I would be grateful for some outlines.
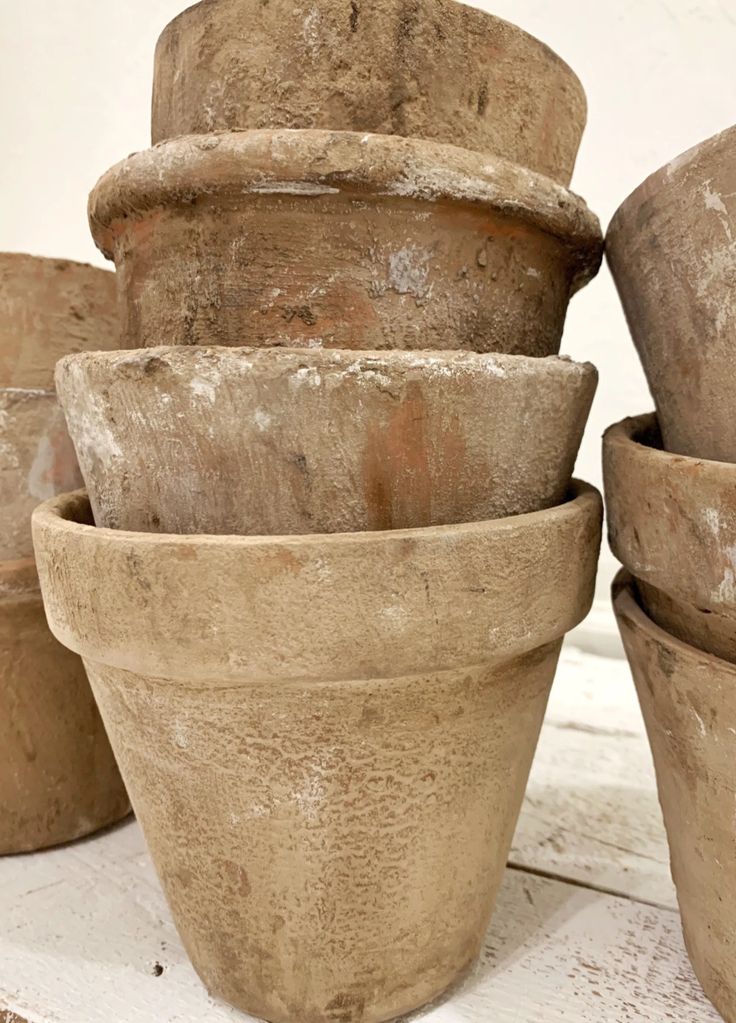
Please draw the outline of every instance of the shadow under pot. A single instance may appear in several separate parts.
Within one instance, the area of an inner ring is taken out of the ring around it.
[[[153,143],[183,135],[258,128],[324,128],[431,139],[497,155],[569,184],[586,118],[586,98],[577,76],[549,47],[508,22],[454,0],[323,0],[306,8],[287,0],[208,0],[184,11],[164,29],[156,50],[152,113]]]
[[[403,1014],[439,995],[472,963],[480,949],[499,887],[564,634],[586,615],[593,597],[602,505],[594,489],[575,483],[570,500],[555,508],[510,519],[418,530],[274,538],[167,536],[94,528],[83,494],[50,501],[34,513],[34,534],[46,608],[54,634],[82,657],[184,945],[209,991],[247,1012],[275,1023],[329,1023],[339,1016],[374,1023]]]
[[[514,515],[556,505],[565,497],[598,378],[594,367],[555,357],[544,359],[456,352],[361,352],[330,350],[162,348],[120,353],[88,353],[62,360],[57,371],[57,385],[89,491],[96,525],[141,531],[181,533],[285,534],[326,533],[431,526]]]
[[[736,126],[696,146],[652,175],[627,198],[611,221],[606,240],[606,252],[657,409],[666,449],[688,456],[736,462],[736,418],[733,414],[733,380],[736,367],[733,338],[736,333],[736,246]]]
[[[659,795],[669,842],[672,875],[676,886],[686,946],[692,965],[706,995],[728,1023],[736,1021],[736,960],[735,953],[736,913],[736,868],[733,806],[736,787],[736,666],[683,643],[654,624],[637,604],[631,576],[622,571],[614,584],[614,608],[639,697],[653,755]]]
[[[434,142],[353,132],[264,130],[181,137],[125,159],[100,179],[89,199],[90,226],[97,245],[117,265],[124,347],[153,347],[165,339],[188,345],[318,346],[359,349],[460,349],[546,355],[558,352],[569,299],[599,270],[602,246],[599,224],[580,198],[550,180],[502,159]]]
[[[0,564],[0,855],[29,852],[78,839],[121,819],[130,812],[130,806],[80,658],[58,642],[48,629],[33,559],[18,562]]]
[[[663,451],[655,414],[626,419],[605,431],[603,446],[603,464],[609,540],[612,551],[635,578],[639,596],[647,613],[664,629],[688,643],[718,657],[736,662],[736,468],[733,464],[686,457]]]

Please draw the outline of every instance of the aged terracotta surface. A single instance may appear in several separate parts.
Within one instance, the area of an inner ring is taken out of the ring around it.
[[[207,989],[253,1015],[273,1021],[376,1023],[408,1011],[442,992],[475,958],[488,923],[513,831],[563,635],[585,615],[592,599],[600,530],[601,500],[592,488],[576,483],[572,501],[542,512],[489,522],[415,530],[279,538],[172,536],[96,529],[83,494],[51,501],[33,513],[37,556],[50,625],[60,640],[81,653],[183,941]]]
[[[57,494],[81,486],[81,478],[73,445],[68,434],[64,416],[53,391],[14,389],[0,389],[0,562],[33,556],[30,521],[31,512],[38,503]]]
[[[102,178],[90,196],[90,223],[96,243],[117,264],[124,348],[172,344],[319,346],[364,349],[464,349],[544,355],[557,353],[569,298],[597,272],[601,251],[600,226],[581,199],[549,180],[508,162],[439,143],[377,135],[322,131],[252,131],[176,139],[122,161]]]
[[[181,533],[295,534],[418,527],[499,517],[551,507],[565,498],[597,380],[595,367],[555,357],[544,359],[456,352],[366,352],[275,349],[160,348],[120,353],[83,354],[62,360],[57,371],[57,388],[76,447],[98,526],[146,531]]]
[[[62,356],[84,350],[109,350],[119,347],[119,324],[117,313],[115,280],[113,273],[84,264],[17,253],[0,253],[0,388],[53,389],[54,364]]]
[[[736,829],[732,812],[736,787],[736,666],[697,650],[672,637],[649,620],[634,599],[630,577],[622,572],[614,585],[614,607],[636,685],[652,749],[659,792],[669,842],[672,872],[677,890],[686,944],[694,969],[705,992],[728,1023],[736,1021]]]
[[[130,811],[128,800],[80,659],[57,642],[48,630],[32,558],[21,562],[0,564],[0,854],[25,852],[76,839],[122,818]]]
[[[181,135],[250,128],[314,128],[371,132],[436,140],[501,156],[569,184],[586,118],[586,99],[580,82],[568,66],[545,45],[513,25],[480,10],[449,0],[318,0],[304,6],[281,0],[211,0],[189,8],[164,29],[156,51],[152,120],[153,142]]]
[[[621,206],[610,225],[606,241],[607,256],[656,405],[666,449],[690,456],[736,462],[736,418],[732,415],[734,377],[736,370],[733,339],[736,332],[736,247],[736,126],[714,137],[677,158],[646,180]]]
[[[736,620],[736,466],[663,452],[654,414],[627,419],[611,427],[604,436],[604,476],[609,539],[614,554],[633,575],[676,599]]]
[[[636,587],[639,601],[649,617],[664,630],[686,643],[723,659],[736,662],[736,620],[732,618],[675,598],[642,580],[636,580]]]

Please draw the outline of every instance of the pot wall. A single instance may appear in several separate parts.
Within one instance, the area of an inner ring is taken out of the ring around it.
[[[635,603],[628,576],[621,572],[614,586],[614,606],[645,719],[655,765],[659,794],[669,841],[672,872],[677,890],[687,948],[694,968],[707,996],[729,1023],[736,1019],[736,830],[732,817],[736,782],[736,667],[684,644],[654,625]]]
[[[732,412],[732,383],[734,372],[733,336],[736,329],[736,291],[733,284],[736,267],[733,238],[736,227],[736,128],[731,128],[685,153],[647,179],[619,208],[609,228],[605,250],[655,402],[666,449],[680,454],[721,461],[736,462],[736,426]]]
[[[191,345],[325,347],[357,349],[462,349],[544,355],[558,352],[569,296],[597,272],[601,252],[598,224],[580,200],[544,179],[512,166],[452,147],[414,140],[348,133],[306,132],[251,132],[177,139],[126,160],[104,176],[90,197],[90,220],[95,241],[117,267],[124,347],[148,347],[168,343]]]
[[[636,587],[641,605],[650,618],[665,631],[691,646],[725,660],[736,662],[736,621],[717,613],[671,597],[665,592],[637,579]]]
[[[461,353],[429,353],[160,348],[131,353],[82,355],[63,360],[57,371],[57,390],[67,415],[98,526],[165,533],[299,534],[409,528],[509,516],[556,505],[565,497],[596,384],[595,368],[555,358],[543,360]]]
[[[251,128],[325,128],[433,139],[501,156],[569,184],[586,117],[586,101],[580,82],[563,61],[542,43],[508,23],[476,9],[446,0],[373,0],[369,3],[345,0],[323,0],[307,9],[279,0],[265,5],[254,0],[212,0],[189,8],[164,29],[156,51],[152,120],[153,143],[179,135]]]

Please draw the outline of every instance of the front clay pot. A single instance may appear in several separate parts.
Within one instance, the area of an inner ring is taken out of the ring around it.
[[[716,655],[736,659],[736,571],[736,468],[732,464],[691,458],[663,451],[655,414],[626,419],[610,428],[604,436],[603,461],[609,540],[614,554],[637,580],[648,612],[667,630],[689,642]]]
[[[685,153],[647,179],[620,207],[610,225],[606,241],[607,255],[656,406],[666,450],[695,457],[736,462],[736,421],[732,413],[732,383],[736,367],[733,340],[736,329],[736,251],[733,240],[736,230],[736,128],[731,128]]]
[[[506,21],[451,0],[319,0],[305,7],[283,0],[209,0],[189,8],[170,23],[160,37],[156,53],[152,117],[153,143],[183,135],[258,128],[311,128],[368,132],[429,139],[497,155],[569,184],[586,118],[586,100],[581,84],[569,67],[544,44]]]
[[[421,527],[500,517],[547,508],[564,500],[597,381],[595,368],[555,357],[543,359],[450,352],[431,353],[193,348],[163,348],[121,353],[91,353],[65,358],[57,369],[57,389],[68,420],[98,526],[165,533],[302,534]]]
[[[113,273],[84,264],[17,253],[0,253],[0,388],[15,388],[53,390],[54,365],[62,356],[85,350],[111,350],[119,347],[119,324],[117,315],[115,279]]]
[[[733,810],[736,787],[736,666],[686,645],[654,624],[637,605],[628,573],[621,573],[614,584],[614,608],[638,692],[654,759],[660,800],[669,842],[672,874],[676,886],[687,949],[696,974],[707,996],[729,1023],[736,1021],[736,833]]]
[[[64,416],[53,391],[0,388],[0,563],[32,557],[33,552],[30,518],[33,508],[40,502],[81,485],[81,478],[73,445],[68,434]]]
[[[36,550],[49,621],[57,637],[82,656],[184,944],[208,990],[246,1012],[279,1023],[379,1023],[436,997],[473,961],[481,946],[505,864],[563,635],[588,611],[593,594],[602,507],[596,491],[577,483],[568,502],[544,512],[489,522],[415,530],[269,538],[155,535],[94,528],[84,494],[49,501],[33,514]]]
[[[123,347],[148,347],[168,343],[188,345],[320,347],[362,349],[463,349],[545,355],[557,353],[570,296],[597,272],[601,253],[600,227],[581,199],[545,178],[505,161],[434,142],[377,135],[309,130],[305,131],[256,131],[178,138],[127,159],[105,174],[90,196],[90,224],[97,245],[117,265],[123,323]]]
[[[80,659],[57,642],[48,630],[33,560],[0,565],[0,854],[28,852],[76,839],[123,818],[131,809]]]

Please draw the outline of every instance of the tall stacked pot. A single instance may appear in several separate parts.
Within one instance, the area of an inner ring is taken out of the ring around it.
[[[590,609],[600,534],[601,498],[571,475],[596,384],[595,369],[557,356],[568,300],[598,269],[602,249],[598,222],[568,185],[585,117],[585,98],[574,74],[542,44],[505,22],[450,0],[355,2],[323,0],[301,13],[283,1],[209,0],[186,11],[164,31],[156,54],[152,150],[129,157],[102,177],[90,196],[90,224],[97,245],[116,264],[125,351],[64,358],[56,381],[89,493],[52,499],[34,516],[34,537],[47,610],[56,637],[81,655],[184,943],[208,990],[239,1008],[276,1023],[378,1023],[414,1009],[442,993],[477,957],[500,883],[563,637]]]
[[[736,742],[731,691],[736,660],[736,444],[733,405],[736,250],[733,241],[736,224],[736,129],[731,128],[680,156],[645,181],[619,208],[608,231],[607,254],[655,402],[657,413],[629,419],[610,428],[604,438],[604,470],[609,537],[613,551],[626,568],[614,584],[614,605],[649,732],[688,952],[704,990],[729,1023],[736,1021],[736,967],[734,963],[736,914],[736,830],[732,810],[736,792]]]

